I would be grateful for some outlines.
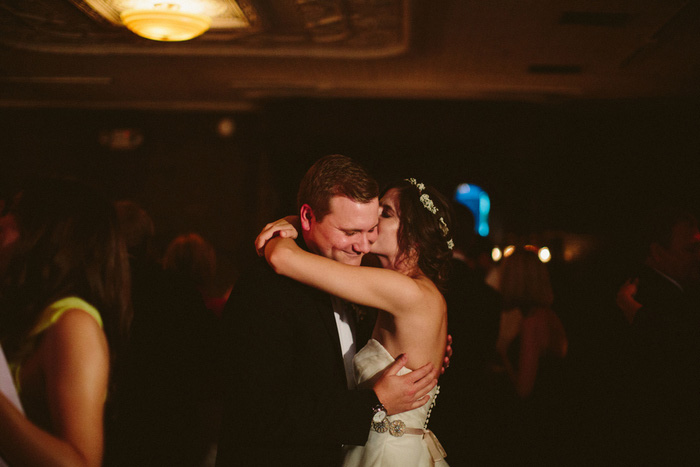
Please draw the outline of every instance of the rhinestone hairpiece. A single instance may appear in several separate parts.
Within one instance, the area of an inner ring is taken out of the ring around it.
[[[414,178],[407,178],[405,180],[418,189],[420,195],[419,199],[424,207],[433,214],[437,216],[438,209],[427,193],[422,193],[425,189],[425,185],[419,182]],[[442,216],[439,219],[439,225],[444,237],[447,238],[449,234],[449,229]],[[451,251],[454,247],[454,243],[452,238],[447,239],[447,246]]]

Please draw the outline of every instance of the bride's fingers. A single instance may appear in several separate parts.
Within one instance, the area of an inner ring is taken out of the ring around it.
[[[296,238],[297,231],[294,226],[283,220],[281,220],[274,223],[267,225],[260,234],[266,236],[267,239],[271,238],[276,234],[277,234],[283,237]]]
[[[282,230],[280,230],[280,236],[282,236],[285,238],[290,238],[294,239],[297,238],[298,234],[297,230],[293,227],[293,226],[289,225]]]
[[[264,248],[267,242],[272,236],[269,232],[264,230],[256,238],[254,243],[257,252],[259,256],[263,256]]]
[[[255,247],[257,252],[259,256],[264,256],[264,250],[265,246],[269,240],[275,236],[276,232],[273,228],[272,230],[264,230],[256,237],[255,242]]]
[[[277,235],[284,238],[290,238],[295,239],[297,236],[297,231],[292,225],[287,222],[282,220],[274,223],[267,224],[263,230],[259,233],[254,242],[256,250],[259,256],[264,256],[264,247],[269,240]]]

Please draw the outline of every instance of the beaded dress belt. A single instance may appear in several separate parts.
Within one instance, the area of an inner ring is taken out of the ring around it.
[[[372,422],[372,429],[378,433],[387,433],[392,436],[397,437],[401,437],[406,434],[413,435],[421,435],[425,441],[434,463],[444,459],[446,452],[441,444],[431,430],[406,427],[405,422],[398,420],[390,421],[386,418],[381,422]]]

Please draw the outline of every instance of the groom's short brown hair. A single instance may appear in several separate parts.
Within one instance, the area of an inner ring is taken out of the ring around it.
[[[366,203],[378,197],[379,193],[378,184],[368,173],[364,168],[352,159],[346,156],[336,154],[322,157],[311,166],[303,178],[300,184],[297,197],[297,209],[307,203],[311,208],[319,222],[330,212],[330,199],[335,196],[345,196],[356,202]]]

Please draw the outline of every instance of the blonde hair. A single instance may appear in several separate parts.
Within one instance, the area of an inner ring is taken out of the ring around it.
[[[530,308],[536,306],[551,307],[554,297],[547,266],[540,261],[536,252],[530,251],[523,248],[518,248],[509,256],[503,259],[500,269],[500,275],[498,288],[502,295],[504,303],[506,309],[518,307],[524,312]]]

